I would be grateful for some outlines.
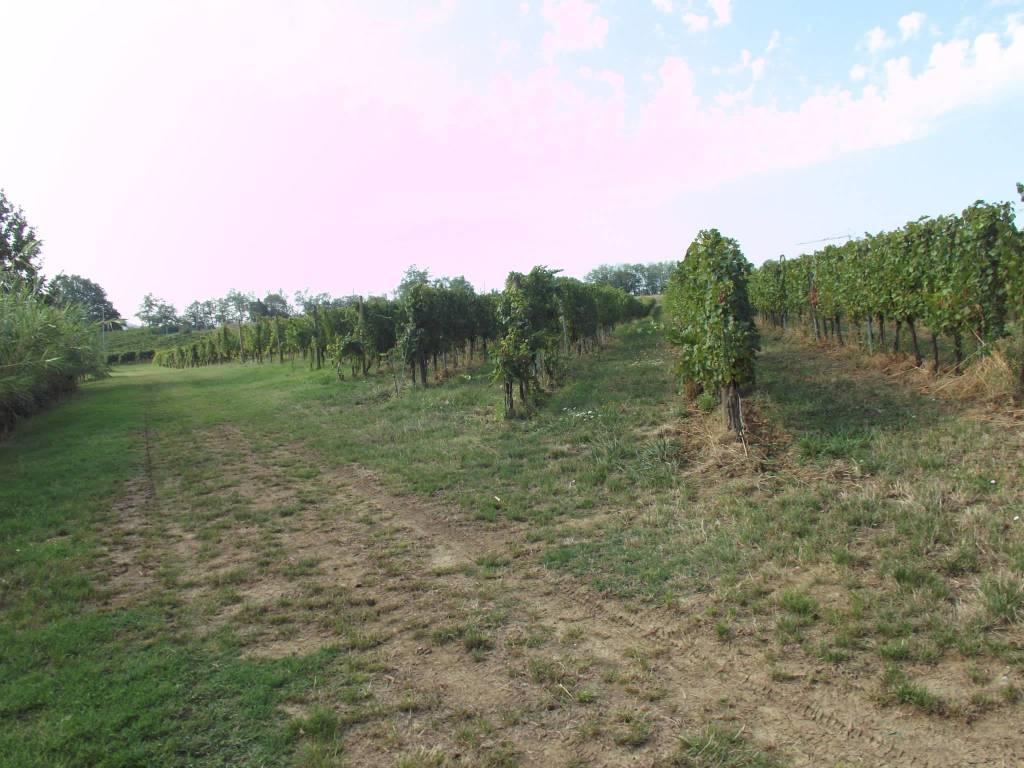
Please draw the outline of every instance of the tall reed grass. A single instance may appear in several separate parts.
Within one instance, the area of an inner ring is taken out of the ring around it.
[[[47,304],[32,285],[23,285],[0,293],[0,435],[10,430],[19,418],[26,416],[73,391],[86,376],[101,377],[108,373],[101,347],[98,325],[89,321],[84,310],[76,306],[60,307]]]

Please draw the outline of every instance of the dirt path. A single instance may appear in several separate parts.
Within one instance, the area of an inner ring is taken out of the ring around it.
[[[922,766],[1019,765],[1024,758],[1024,733],[1008,733],[1004,723],[990,729],[982,722],[968,728],[954,721],[926,719],[893,709],[882,711],[871,701],[872,693],[854,680],[839,679],[821,684],[775,683],[758,649],[725,645],[705,634],[685,631],[683,622],[662,609],[630,614],[615,603],[565,577],[535,566],[525,557],[502,576],[505,587],[531,605],[541,623],[554,627],[574,626],[584,631],[580,649],[611,661],[622,660],[637,648],[650,647],[660,684],[669,691],[664,700],[653,708],[670,710],[665,720],[698,727],[706,712],[714,718],[724,716],[751,731],[760,743],[774,746],[793,757],[795,765],[849,764]],[[435,551],[456,551],[466,561],[521,540],[522,530],[483,531],[442,507],[388,494],[366,470],[349,470],[360,481],[348,484],[348,491],[373,500],[380,508],[394,510],[394,519],[415,533],[420,545]]]
[[[714,723],[742,731],[768,752],[784,756],[796,766],[1024,766],[1024,734],[991,717],[968,724],[875,705],[873,681],[800,659],[805,675],[782,681],[765,662],[763,647],[742,638],[722,644],[690,616],[659,608],[634,611],[538,564],[539,545],[528,544],[528,527],[467,521],[465,513],[422,498],[394,494],[364,467],[332,467],[302,445],[264,445],[257,451],[233,428],[205,436],[202,444],[220,471],[193,489],[165,474],[156,494],[131,491],[121,530],[133,546],[111,553],[115,573],[128,569],[124,552],[164,552],[132,567],[137,574],[127,589],[114,578],[112,601],[135,598],[156,581],[145,573],[173,560],[187,576],[177,585],[197,625],[210,632],[231,622],[253,656],[279,656],[338,645],[371,661],[366,702],[338,701],[326,686],[321,699],[295,707],[295,715],[321,704],[345,716],[344,755],[351,765],[394,765],[399,756],[437,756],[484,765],[651,765],[671,754],[679,735]],[[141,506],[147,511],[148,547],[139,547]]]

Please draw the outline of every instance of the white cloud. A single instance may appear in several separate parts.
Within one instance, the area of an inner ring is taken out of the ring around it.
[[[733,178],[758,170],[792,168],[814,164],[850,152],[897,145],[928,135],[940,117],[955,112],[966,112],[976,105],[1024,97],[1024,82],[1018,74],[1024,70],[1024,27],[1016,26],[1005,36],[995,33],[933,45],[928,62],[912,73],[908,57],[898,57],[885,62],[878,73],[877,83],[855,89],[839,86],[824,90],[791,109],[755,104],[753,82],[746,89],[719,91],[710,104],[697,98],[693,73],[682,60],[667,59],[660,75],[662,88],[644,109],[639,132],[633,137],[641,147],[659,147],[658,162],[653,151],[648,164],[631,156],[630,161],[647,168],[649,189],[671,188],[674,179],[685,177],[707,183],[704,173]],[[870,76],[866,65],[851,69],[851,79]],[[699,157],[680,148],[696,145],[703,148]]]
[[[715,16],[715,26],[727,26],[732,20],[732,0],[709,0],[709,4]]]
[[[710,20],[708,16],[689,12],[683,15],[683,23],[690,32],[697,32],[706,31],[710,25]]]
[[[660,11],[664,13],[672,13],[673,9],[673,4],[672,0],[652,0],[655,7]]]
[[[757,58],[751,62],[750,67],[754,81],[759,80],[763,74],[766,67],[766,60],[763,58]]]
[[[923,12],[915,11],[902,16],[897,23],[901,33],[901,39],[905,42],[917,36],[921,30],[927,17]]]
[[[854,82],[860,82],[867,78],[868,72],[867,67],[861,64],[856,64],[851,69],[849,75],[850,80]]]
[[[780,33],[777,29],[773,31],[766,49],[766,53],[771,53],[779,47],[780,41]]]
[[[866,36],[866,43],[868,51],[873,54],[891,46],[893,43],[888,37],[886,32],[883,28],[876,26],[869,31]]]

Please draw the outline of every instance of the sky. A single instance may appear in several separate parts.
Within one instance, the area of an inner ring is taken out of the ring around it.
[[[1024,179],[1024,0],[820,2],[751,0],[277,0],[0,0],[0,70],[6,73],[0,112],[0,187],[23,209],[43,241],[43,272],[80,274],[101,284],[123,316],[131,316],[149,291],[178,307],[230,290],[377,294],[393,290],[410,264],[428,268],[434,276],[464,275],[480,290],[500,288],[507,273],[542,264],[579,277],[600,263],[678,260],[699,229],[715,227],[737,240],[752,263],[814,249],[820,239],[894,228],[916,217],[959,211],[977,199],[1014,200],[1014,183]]]

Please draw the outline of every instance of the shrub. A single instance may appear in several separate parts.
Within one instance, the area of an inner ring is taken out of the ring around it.
[[[758,337],[747,292],[747,280],[751,270],[736,241],[722,236],[717,230],[705,230],[700,232],[671,276],[665,300],[667,338],[681,348],[681,370],[687,391],[696,394],[702,391],[715,394],[723,406],[727,426],[739,433],[742,428],[738,389],[754,383],[754,361],[758,346]]]

